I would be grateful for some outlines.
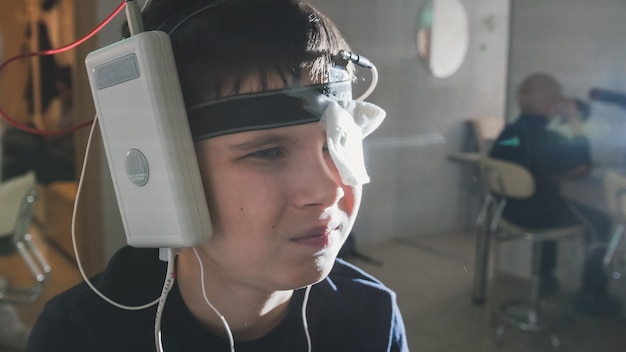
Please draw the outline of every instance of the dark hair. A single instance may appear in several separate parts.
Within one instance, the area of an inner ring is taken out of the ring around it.
[[[561,96],[562,87],[556,79],[550,75],[542,72],[531,74],[524,79],[518,88],[517,94],[518,104],[521,112],[534,115],[545,115],[550,106],[555,104],[555,100]]]
[[[154,0],[143,14],[145,30],[155,30],[172,15],[192,6],[204,3],[215,5],[190,18],[171,34],[171,38],[184,97],[188,106],[213,98],[235,94],[240,90],[241,79],[257,74],[261,83],[261,89],[265,90],[269,74],[278,74],[286,83],[290,80],[303,78],[318,83],[327,81],[329,67],[335,54],[341,49],[350,50],[335,24],[305,1],[296,0]]]

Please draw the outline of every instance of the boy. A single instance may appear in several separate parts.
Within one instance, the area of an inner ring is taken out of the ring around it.
[[[362,137],[378,126],[384,112],[370,104],[350,101],[351,74],[339,52],[350,50],[333,23],[307,3],[297,0],[247,0],[207,1],[154,0],[144,13],[145,30],[160,29],[170,34],[213,227],[212,238],[192,248],[181,248],[176,256],[175,281],[166,302],[159,332],[154,332],[155,308],[133,311],[117,309],[100,299],[84,283],[50,301],[35,327],[29,341],[28,351],[147,351],[162,347],[164,351],[349,351],[408,351],[404,328],[394,293],[375,279],[336,257],[355,221],[361,198],[362,184],[366,182],[360,145]],[[145,304],[160,296],[166,264],[158,260],[157,250],[125,247],[115,255],[104,272],[92,280],[95,286],[112,300],[129,305]]]

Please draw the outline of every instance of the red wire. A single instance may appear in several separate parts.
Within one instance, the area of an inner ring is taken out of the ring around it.
[[[83,43],[92,37],[111,21],[120,11],[124,9],[125,1],[122,1],[114,11],[110,14],[96,27],[85,36],[74,42],[60,48],[22,54],[11,57],[0,64],[0,71],[6,67],[10,63],[17,60],[30,57],[52,55],[70,50]],[[79,129],[90,125],[93,121],[93,119],[72,127],[60,130],[43,130],[31,127],[20,123],[11,118],[7,113],[0,108],[0,116],[6,120],[10,124],[18,128],[27,132],[43,135],[59,135],[69,133]]]

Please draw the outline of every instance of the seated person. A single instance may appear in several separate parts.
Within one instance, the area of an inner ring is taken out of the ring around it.
[[[616,304],[607,294],[608,279],[603,269],[602,260],[606,247],[604,246],[610,234],[610,219],[605,215],[595,210],[580,204],[575,204],[562,197],[560,191],[561,180],[582,176],[589,172],[591,165],[589,142],[583,133],[581,119],[575,100],[562,96],[562,87],[553,77],[542,73],[535,73],[524,79],[519,88],[517,96],[519,108],[521,113],[517,120],[507,126],[495,142],[490,154],[494,158],[506,160],[522,165],[533,175],[536,187],[534,195],[527,199],[509,199],[502,215],[509,221],[520,226],[537,229],[571,225],[584,225],[586,233],[586,242],[589,249],[584,265],[581,290],[574,296],[574,308],[580,313],[592,315],[611,314],[616,312]],[[554,275],[557,247],[554,241],[543,242],[542,253],[540,289],[542,294],[554,293],[558,288],[558,282]],[[553,118],[564,118],[568,123],[572,131],[573,137],[569,138],[546,128]]]

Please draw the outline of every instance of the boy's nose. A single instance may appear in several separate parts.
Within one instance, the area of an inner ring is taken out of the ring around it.
[[[300,171],[302,175],[296,200],[297,206],[317,206],[324,208],[335,204],[344,197],[345,193],[342,186],[343,186],[339,173],[336,167],[328,153],[320,151],[319,155],[306,161]]]

